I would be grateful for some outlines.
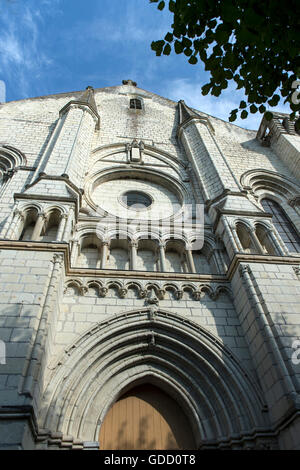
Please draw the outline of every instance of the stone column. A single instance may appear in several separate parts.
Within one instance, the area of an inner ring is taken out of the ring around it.
[[[237,234],[235,228],[231,228],[227,219],[228,218],[223,217],[223,223],[225,231],[231,244],[231,249],[233,250],[234,254],[240,251],[244,251],[242,246],[240,242]]]
[[[60,241],[62,240],[62,236],[66,225],[67,217],[68,217],[67,214],[62,214],[61,217],[60,222],[58,228],[56,239],[56,241]]]
[[[72,223],[74,216],[74,209],[72,208],[70,208],[69,213],[68,213],[66,222],[62,240],[66,242],[68,242],[71,235],[71,231]]]
[[[96,269],[100,269],[101,268],[102,260],[102,245],[101,243],[98,247],[98,257],[96,263]]]
[[[250,235],[255,246],[255,247],[259,254],[264,254],[264,251],[262,246],[257,236],[255,228],[252,228],[250,232],[251,235]]]
[[[16,239],[20,236],[22,229],[21,223],[25,224],[24,223],[25,221],[25,217],[23,213],[18,209],[16,209],[13,214],[13,218],[9,227],[7,228],[6,233],[4,236],[6,238]]]
[[[46,217],[44,213],[40,213],[36,221],[34,229],[32,235],[32,239],[33,241],[37,241],[40,236],[46,220]]]
[[[218,249],[214,249],[211,253],[211,258],[212,256],[215,265],[219,274],[225,273],[226,272],[225,263],[223,263],[223,260],[219,250]]]
[[[220,248],[216,248],[213,252],[213,254],[215,258],[216,261],[215,262],[217,265],[220,274],[225,273],[226,273],[227,269],[226,262],[225,264],[224,256],[221,249]]]
[[[189,271],[193,273],[196,273],[196,271],[193,257],[192,252],[193,251],[189,248],[188,247],[185,251],[187,258]]]
[[[79,255],[80,247],[80,242],[78,240],[74,240],[72,244],[71,255],[71,263],[73,266],[76,265],[77,260]]]
[[[132,270],[136,270],[137,262],[137,251],[138,243],[137,241],[133,241],[129,244],[130,248],[130,269]]]
[[[267,236],[268,236],[270,241],[275,247],[279,255],[289,255],[289,252],[285,245],[277,235],[274,229],[273,230],[272,228],[267,231]]]
[[[106,268],[106,264],[108,252],[108,248],[109,242],[107,241],[103,241],[101,247],[102,245],[101,258],[101,269],[105,269]]]
[[[237,250],[238,252],[245,251],[243,247],[239,237],[236,230],[236,227],[232,227],[228,226],[229,230],[231,230],[233,237],[234,242],[237,248]]]
[[[166,272],[166,267],[165,250],[165,245],[164,243],[160,243],[159,245],[160,263],[160,267],[162,272]]]

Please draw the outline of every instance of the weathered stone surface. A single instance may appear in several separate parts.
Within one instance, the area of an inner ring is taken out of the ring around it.
[[[262,134],[247,130],[169,100],[139,88],[129,79],[120,86],[49,96],[1,104],[0,116],[0,184],[0,449],[96,449],[99,430],[108,409],[124,388],[138,380],[151,380],[161,386],[184,406],[199,448],[264,448],[299,449],[300,335],[300,253],[289,252],[284,240],[261,205],[261,198],[275,199],[299,232],[300,228],[299,193],[300,136],[280,128],[280,120],[270,124],[271,136],[268,147]],[[123,199],[127,191],[142,193],[152,203],[145,209],[136,209]],[[193,249],[192,243],[199,233],[196,204],[205,204],[203,246]],[[182,230],[182,214],[188,204],[191,213]],[[131,98],[140,99],[142,109],[130,109]],[[123,224],[126,217],[130,219],[129,228]]]

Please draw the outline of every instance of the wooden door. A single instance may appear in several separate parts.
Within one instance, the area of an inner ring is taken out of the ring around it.
[[[158,388],[150,384],[145,384],[132,389],[121,397],[109,410],[101,427],[99,439],[101,450],[139,450],[144,449],[153,450],[158,449],[162,450],[179,449],[194,449],[195,447],[191,429],[187,419],[179,405],[169,396]]]

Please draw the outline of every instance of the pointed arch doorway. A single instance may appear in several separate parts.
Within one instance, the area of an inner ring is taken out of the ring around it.
[[[176,401],[159,388],[151,384],[144,384],[135,387],[122,395],[113,405],[108,412],[101,427],[99,438],[100,450],[147,450],[196,449],[191,427],[186,417],[181,408]]]

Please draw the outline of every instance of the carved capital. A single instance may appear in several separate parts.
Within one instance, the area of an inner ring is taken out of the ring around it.
[[[41,221],[45,221],[47,220],[47,216],[44,212],[40,212],[38,215],[38,219],[43,220]]]
[[[177,299],[178,300],[182,299],[183,295],[183,290],[179,290],[181,289],[177,290],[175,294]]]
[[[3,182],[5,182],[12,177],[17,170],[18,169],[9,169],[3,172]]]
[[[192,295],[194,299],[194,300],[199,301],[201,298],[201,291],[197,291],[199,290],[195,291],[194,291]]]
[[[125,298],[127,294],[128,290],[125,288],[120,288],[118,292],[120,297],[123,298]]]
[[[108,288],[106,287],[101,287],[99,290],[100,295],[101,297],[105,297],[106,296],[108,292]]]
[[[239,270],[239,271],[242,276],[247,273],[250,274],[250,267],[247,263],[247,265],[240,265]]]
[[[145,298],[147,294],[147,290],[145,289],[141,289],[143,288],[139,289],[139,297],[141,298]]]
[[[25,216],[23,212],[18,209],[15,209],[13,213],[13,216],[16,217],[18,216],[21,220],[22,221],[26,220],[25,219]]]
[[[53,263],[57,263],[61,265],[63,262],[64,256],[62,254],[56,253],[53,256]]]
[[[158,290],[158,296],[159,300],[164,300],[165,294],[166,294],[166,290],[163,288],[162,288]]]
[[[157,297],[155,292],[153,288],[149,291],[147,298],[147,303],[150,304],[154,304],[158,305],[159,301],[158,297]]]
[[[86,286],[80,286],[80,293],[83,297],[88,291],[88,287]]]
[[[293,266],[293,269],[295,273],[299,280],[300,280],[300,265],[298,266]]]

